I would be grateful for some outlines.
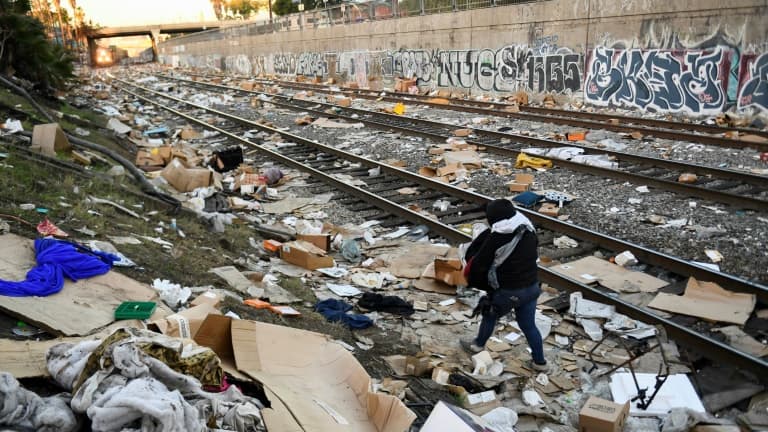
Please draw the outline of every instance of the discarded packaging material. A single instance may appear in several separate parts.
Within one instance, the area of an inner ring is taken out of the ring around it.
[[[680,296],[672,294],[660,293],[650,302],[649,307],[675,313],[698,317],[714,321],[725,322],[742,325],[748,320],[756,304],[755,294],[737,293],[726,290],[712,282],[699,281],[691,277],[688,281],[684,295]]]
[[[719,251],[715,250],[705,250],[705,253],[710,260],[714,263],[718,263],[722,261],[724,258],[722,254]]]
[[[167,336],[189,339],[193,338],[208,315],[213,314],[220,315],[219,310],[213,305],[204,303],[167,316],[162,319],[149,322],[150,328],[156,327],[159,332]]]
[[[240,371],[262,383],[273,408],[262,412],[268,430],[299,430],[322,432],[339,429],[340,418],[349,423],[348,430],[363,431],[403,431],[408,429],[416,416],[394,396],[371,392],[370,377],[350,353],[324,335],[297,329],[244,320],[232,320],[226,317],[212,315],[203,323],[195,339],[201,345],[211,347],[219,356],[225,369]],[[332,408],[333,416],[323,405]]]
[[[179,159],[173,159],[161,172],[161,176],[166,179],[170,185],[180,192],[190,192],[197,188],[210,186],[213,180],[213,176],[211,170],[200,168],[186,168]]]
[[[636,257],[629,251],[625,251],[615,256],[614,261],[617,265],[624,267],[638,264]]]
[[[575,261],[550,267],[552,271],[559,273],[585,284],[597,283],[616,292],[655,292],[660,288],[666,286],[667,282],[641,272],[632,271],[593,256],[589,256]]]
[[[563,249],[574,248],[578,247],[578,242],[570,237],[564,236],[553,239],[553,243],[556,248]]]
[[[673,408],[685,408],[702,413],[706,411],[686,374],[673,374],[668,377],[648,408],[644,411],[638,407],[633,402],[630,406],[630,416],[664,416]],[[610,387],[612,396],[615,402],[621,404],[628,402],[637,395],[637,390],[631,373],[622,372],[611,375]],[[640,388],[653,389],[656,383],[657,374],[643,373],[636,373],[636,378]]]
[[[629,414],[630,402],[619,404],[607,400],[592,396],[586,402],[579,413],[579,432],[620,432],[624,430],[624,425]]]
[[[288,262],[310,270],[314,270],[320,268],[334,267],[334,259],[326,255],[326,252],[313,244],[308,242],[299,240],[299,241],[284,243],[281,249],[280,257],[284,260]]]
[[[338,284],[326,283],[327,288],[335,294],[343,297],[350,296],[356,296],[362,294],[362,291],[355,287],[351,285],[347,284]]]
[[[68,139],[58,123],[51,123],[34,126],[30,150],[41,153],[46,156],[55,157],[57,151],[65,151],[71,149],[71,145]]]
[[[508,188],[510,192],[522,192],[526,191],[530,189],[531,185],[534,181],[534,176],[530,174],[516,174],[513,182],[507,183]]]
[[[678,182],[683,183],[691,184],[696,182],[698,179],[697,175],[692,173],[684,173],[679,176],[678,181]]]
[[[491,423],[487,422],[481,418],[464,409],[439,401],[435,406],[421,429],[421,432],[465,432],[492,431],[507,432],[500,429],[493,429]]]

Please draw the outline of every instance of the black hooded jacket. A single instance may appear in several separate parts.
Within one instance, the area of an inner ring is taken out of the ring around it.
[[[538,282],[537,267],[538,249],[538,240],[535,233],[520,226],[525,232],[513,252],[497,269],[497,276],[500,288],[507,289],[525,288]],[[465,255],[465,259],[468,263],[472,259],[468,276],[469,286],[488,291],[492,290],[488,285],[488,271],[493,262],[497,249],[511,241],[517,232],[505,233],[494,232],[489,228],[472,241]],[[487,212],[488,220],[491,225],[514,216],[517,212],[509,200],[495,200],[488,205]]]

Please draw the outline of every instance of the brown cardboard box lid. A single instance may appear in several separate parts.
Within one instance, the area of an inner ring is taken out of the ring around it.
[[[406,432],[416,416],[396,397],[370,391],[372,379],[351,353],[324,335],[299,329],[245,320],[232,320],[228,317],[212,315],[205,320],[194,340],[201,345],[210,347],[224,360],[233,361],[237,370],[262,383],[273,407],[262,412],[268,430],[318,432],[333,431]]]

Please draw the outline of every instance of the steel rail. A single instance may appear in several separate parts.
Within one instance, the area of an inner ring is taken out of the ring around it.
[[[686,195],[728,204],[736,207],[768,212],[768,200],[675,181],[621,170],[588,165],[554,157],[547,157],[556,165],[598,176],[604,176],[632,182]],[[731,179],[768,189],[768,178],[747,173],[681,162],[648,157],[607,150],[603,151],[589,147],[568,143],[569,147],[582,148],[586,154],[606,154],[627,161],[676,170],[680,173],[691,172],[702,175],[713,176],[723,179]],[[205,83],[179,78],[163,76],[168,78],[198,86],[204,86],[251,94],[260,94],[270,97],[273,104],[322,116],[328,113],[308,107],[293,105],[287,102],[274,101],[275,97],[294,102],[298,100],[286,96],[274,95],[217,84]],[[354,122],[364,122],[382,129],[394,129],[433,139],[444,139],[450,136],[394,124],[380,122],[370,118],[356,117],[337,113],[333,115]],[[410,122],[442,129],[454,129],[455,126],[427,120],[381,113],[357,108],[344,107],[343,110],[351,111],[364,116],[372,117],[376,116],[398,122]],[[564,143],[521,135],[477,129],[471,129],[477,133],[502,139],[508,139],[535,146],[552,147],[563,147]],[[505,156],[517,157],[521,151],[478,141],[470,138],[466,142],[482,146],[492,152]],[[308,104],[339,108],[337,105],[299,100]]]
[[[739,277],[696,265],[682,259],[588,229],[564,222],[531,210],[520,208],[518,209],[535,223],[550,230],[593,243],[615,252],[630,250],[640,261],[669,270],[683,276],[692,276],[698,279],[717,283],[730,290],[754,294],[760,301],[768,303],[768,287]],[[372,167],[380,167],[383,172],[388,172],[410,181],[464,200],[471,203],[485,204],[494,198],[455,187],[449,184],[437,181],[406,170],[366,158],[316,142],[288,132],[263,125],[222,111],[196,104],[119,79],[115,79],[124,83],[160,97],[191,106],[217,115],[230,120],[271,133],[275,133],[289,140],[320,149],[324,152]],[[149,99],[142,97],[142,99],[157,104]],[[422,215],[419,223],[425,223]],[[456,240],[456,238],[446,236],[450,240]]]
[[[255,80],[259,82],[273,82],[293,88],[318,91],[322,93],[342,93],[362,98],[396,102],[411,102],[439,109],[447,109],[496,116],[594,129],[602,129],[625,133],[638,132],[659,138],[692,142],[722,147],[737,148],[755,148],[761,151],[768,151],[768,143],[755,142],[718,136],[702,135],[685,132],[677,132],[669,129],[684,130],[695,130],[706,133],[719,134],[731,131],[768,137],[768,132],[755,129],[737,128],[723,128],[715,126],[676,122],[661,120],[596,113],[590,113],[525,106],[518,106],[519,112],[507,111],[514,105],[496,102],[473,101],[464,99],[448,98],[449,104],[430,102],[431,96],[379,92],[349,89],[332,89],[328,86],[277,80]],[[627,124],[611,124],[610,120],[618,120]],[[488,108],[488,106],[502,108],[498,109]]]
[[[726,363],[737,365],[756,372],[760,380],[768,380],[768,362],[715,340],[608,294],[557,274],[540,266],[539,273],[542,281],[567,290],[584,292],[587,297],[616,306],[619,311],[629,316],[650,324],[663,326],[671,336],[683,345],[693,348],[706,357]],[[392,212],[414,222],[427,224],[434,231],[454,241],[468,241],[470,237],[461,232],[430,218],[426,218],[394,203],[329,176],[320,171],[295,161],[278,153],[258,145],[218,127],[209,124],[126,89],[118,88],[125,92],[208,129],[216,131],[245,144],[279,161],[307,172],[328,183],[367,201],[376,203],[384,211]],[[280,131],[213,109],[188,102],[121,80],[126,84],[171,100],[189,105],[226,118],[265,130],[276,132]],[[325,150],[326,147],[287,132],[281,132],[284,137]],[[368,160],[371,164],[376,162]],[[387,165],[381,164],[382,168]]]

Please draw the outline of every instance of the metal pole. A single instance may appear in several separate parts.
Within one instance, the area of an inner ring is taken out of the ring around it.
[[[452,0],[452,10],[454,11],[458,11],[458,7],[457,0]]]
[[[420,10],[420,15],[425,15],[425,1],[423,0],[419,0]]]

